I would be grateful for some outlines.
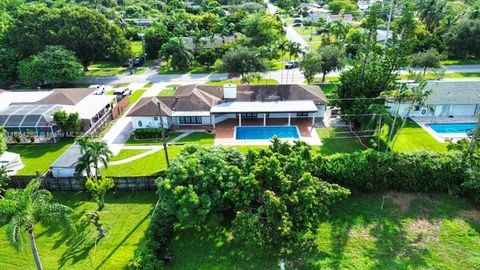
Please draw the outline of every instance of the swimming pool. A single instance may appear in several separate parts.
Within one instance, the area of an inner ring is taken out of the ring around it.
[[[300,138],[298,130],[296,126],[244,126],[240,127],[236,127],[235,138],[238,140],[265,140],[270,139],[275,136],[281,139],[296,139]]]
[[[468,134],[476,128],[477,124],[475,123],[443,123],[439,124],[428,124],[427,126],[429,127],[437,133],[442,134],[456,134],[460,135],[463,134],[467,135]]]

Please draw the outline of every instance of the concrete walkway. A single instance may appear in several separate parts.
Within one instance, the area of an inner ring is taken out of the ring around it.
[[[131,162],[135,160],[140,159],[147,156],[155,153],[164,149],[163,145],[146,145],[144,146],[125,146],[121,149],[150,149],[149,151],[133,156],[121,160],[110,162],[108,166],[112,166],[119,165]],[[191,131],[187,131],[168,142],[169,144],[177,141],[191,134],[193,132]]]

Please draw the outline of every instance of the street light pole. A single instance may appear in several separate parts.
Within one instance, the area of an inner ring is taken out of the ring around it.
[[[390,29],[390,25],[392,20],[393,12],[395,1],[396,0],[389,0],[391,1],[391,5],[390,9],[389,14],[387,25],[386,36],[384,42],[384,46],[386,46],[388,40]]]
[[[167,164],[167,168],[170,166],[168,152],[167,148],[167,144],[165,140],[165,130],[163,126],[163,118],[160,101],[158,100],[157,99],[157,103],[159,114],[159,116],[160,126],[162,134],[162,140],[165,153],[166,162]]]

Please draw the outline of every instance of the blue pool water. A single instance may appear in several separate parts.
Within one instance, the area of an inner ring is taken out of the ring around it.
[[[274,135],[281,139],[298,139],[299,137],[298,131],[296,126],[247,126],[243,127],[236,127],[236,140],[260,140],[271,139]]]
[[[445,123],[443,124],[428,124],[428,126],[434,130],[436,132],[442,134],[451,133],[460,134],[465,133],[467,134],[474,130],[477,125],[476,123]]]

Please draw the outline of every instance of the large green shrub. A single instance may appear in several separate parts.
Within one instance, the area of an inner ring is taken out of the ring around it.
[[[357,191],[366,192],[375,192],[387,190],[395,190],[413,192],[457,192],[466,178],[466,170],[459,155],[454,153],[445,154],[427,153],[415,153],[409,154],[389,152],[387,153],[368,150],[369,151],[358,152],[350,154],[341,154],[328,157],[322,156],[316,156],[313,161],[312,168],[312,172],[315,176]]]
[[[143,128],[141,129],[136,129],[134,133],[134,137],[137,139],[143,139],[162,138],[162,129],[158,128]],[[168,132],[169,131],[165,130],[165,136],[168,137]]]

